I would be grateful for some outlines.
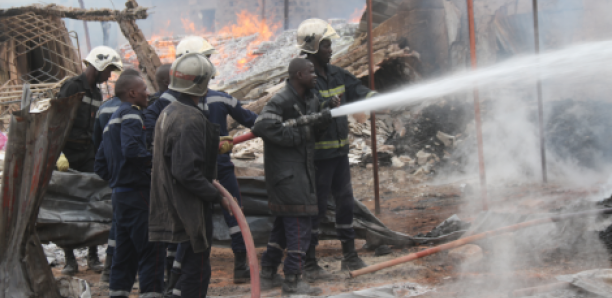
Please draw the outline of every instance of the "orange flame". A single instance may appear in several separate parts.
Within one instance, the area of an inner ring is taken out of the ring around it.
[[[361,8],[356,8],[349,18],[348,24],[349,23],[359,23],[365,11],[366,11],[367,5],[365,5]]]

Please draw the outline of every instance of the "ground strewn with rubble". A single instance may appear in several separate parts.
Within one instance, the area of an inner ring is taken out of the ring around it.
[[[500,269],[498,259],[507,256],[507,250],[498,247],[500,242],[511,250],[512,235],[500,235],[483,246],[483,258],[473,264],[463,265],[448,256],[448,252],[443,252],[371,274],[349,279],[347,274],[339,271],[341,246],[338,241],[323,240],[317,252],[324,268],[340,275],[340,280],[315,284],[324,289],[323,295],[331,295],[389,284],[413,282],[433,290],[419,297],[508,297],[509,292],[517,289],[553,283],[558,275],[571,274],[590,269],[610,267],[609,259],[571,253],[562,249],[550,251],[516,252],[513,256],[511,264],[504,264]],[[381,167],[381,213],[379,217],[387,226],[393,230],[411,235],[424,234],[455,213],[463,220],[472,221],[481,210],[478,194],[472,188],[477,185],[477,179],[467,179],[450,183],[441,182],[431,179],[411,178],[399,184],[395,167]],[[489,186],[491,210],[504,213],[530,214],[555,212],[582,199],[597,196],[601,181],[588,188],[576,188],[563,183],[552,183],[545,185],[537,183],[497,183]],[[248,296],[250,284],[236,285],[232,283],[233,254],[229,248],[212,248],[212,275],[209,296]],[[371,211],[374,205],[371,183],[371,169],[363,167],[353,167],[352,171],[355,194]],[[358,251],[368,265],[374,264],[431,247],[426,244],[413,247],[391,247],[391,254],[379,256],[374,252],[363,248]],[[99,274],[88,271],[83,265],[76,277],[87,280],[91,284],[93,297],[107,297],[107,287],[99,282]],[[264,297],[280,297],[280,289],[262,293]],[[52,269],[56,276],[60,276],[60,265]],[[365,244],[365,240],[356,240],[359,248]],[[258,251],[259,257],[265,249],[259,247]],[[137,297],[136,289],[131,297]]]

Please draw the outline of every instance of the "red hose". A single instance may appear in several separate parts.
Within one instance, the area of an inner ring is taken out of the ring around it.
[[[401,257],[366,267],[361,269],[348,272],[353,279],[358,276],[371,273],[390,267],[394,266],[427,256],[444,250],[448,250],[454,248],[488,237],[510,232],[533,226],[557,221],[569,218],[592,215],[605,214],[612,214],[612,209],[601,209],[597,210],[585,211],[581,212],[557,215],[546,218],[537,219],[520,223],[513,225],[474,235],[414,253],[409,254]]]
[[[247,251],[247,255],[250,269],[251,293],[251,298],[260,298],[260,290],[259,267],[257,256],[252,235],[248,224],[241,208],[230,193],[218,182],[214,180],[213,184],[221,193],[225,197],[230,201],[230,205],[232,212],[238,223],[244,240]],[[253,136],[252,133],[248,133]]]
[[[233,138],[233,144],[235,145],[255,138],[258,136],[256,136],[251,132],[246,133],[246,134]],[[224,142],[222,142],[219,144],[219,148],[221,148]]]

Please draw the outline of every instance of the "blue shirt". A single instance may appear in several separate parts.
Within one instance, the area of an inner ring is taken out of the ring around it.
[[[225,93],[208,89],[208,94],[201,100],[208,108],[209,114],[208,118],[210,122],[219,125],[220,136],[227,136],[229,135],[227,127],[227,116],[229,115],[240,124],[250,129],[254,124],[257,118],[257,114],[249,110],[243,108],[241,103],[235,98]],[[218,155],[218,164],[221,165],[226,162],[230,162],[230,157],[228,153],[222,155]]]
[[[147,189],[150,187],[151,173],[151,164],[152,156],[146,146],[144,121],[142,113],[139,108],[124,101],[112,115],[107,125],[104,129],[101,145],[96,155],[95,166],[95,172],[103,179],[108,181],[111,188],[122,188]]]
[[[109,100],[103,103],[96,114],[93,131],[92,140],[94,144],[94,150],[98,150],[101,143],[104,129],[108,123],[112,114],[117,110],[122,103],[118,97],[114,97]]]

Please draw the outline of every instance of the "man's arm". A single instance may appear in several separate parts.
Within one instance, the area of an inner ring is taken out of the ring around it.
[[[142,165],[146,165],[150,164],[152,158],[151,153],[147,150],[147,146],[145,140],[145,133],[143,125],[144,125],[141,112],[134,109],[131,109],[121,116],[122,121],[121,124],[121,133],[120,131],[121,147],[122,153],[126,160],[132,163]]]
[[[248,128],[252,128],[258,116],[257,114],[247,109],[243,108],[241,103],[238,100],[236,106],[226,105],[228,110],[231,117],[240,124]]]
[[[100,113],[101,109],[100,108],[96,114],[96,117],[94,121],[94,126],[93,131],[92,140],[94,144],[94,147],[97,151],[100,146],[102,139],[104,126],[103,128],[100,122]]]
[[[346,97],[347,102],[354,102],[360,100],[370,98],[378,93],[374,91],[365,86],[362,82],[353,75],[347,71],[343,70],[345,79]]]
[[[204,151],[206,147],[205,124],[201,123],[195,123],[191,117],[187,119],[182,119],[177,121],[191,122],[181,126],[184,127],[172,146],[171,158],[172,162],[171,174],[177,182],[187,189],[196,196],[207,202],[217,203],[221,202],[220,192],[205,177],[201,170],[204,166],[206,153]]]
[[[109,181],[111,178],[110,172],[109,172],[107,163],[107,159],[106,159],[103,146],[100,146],[97,151],[95,158],[94,168],[94,172],[104,180]]]
[[[287,127],[283,126],[282,110],[274,100],[270,100],[266,105],[257,119],[252,130],[255,135],[261,137],[265,140],[284,147],[293,147],[302,143],[305,136],[301,132],[306,130],[295,127]]]

